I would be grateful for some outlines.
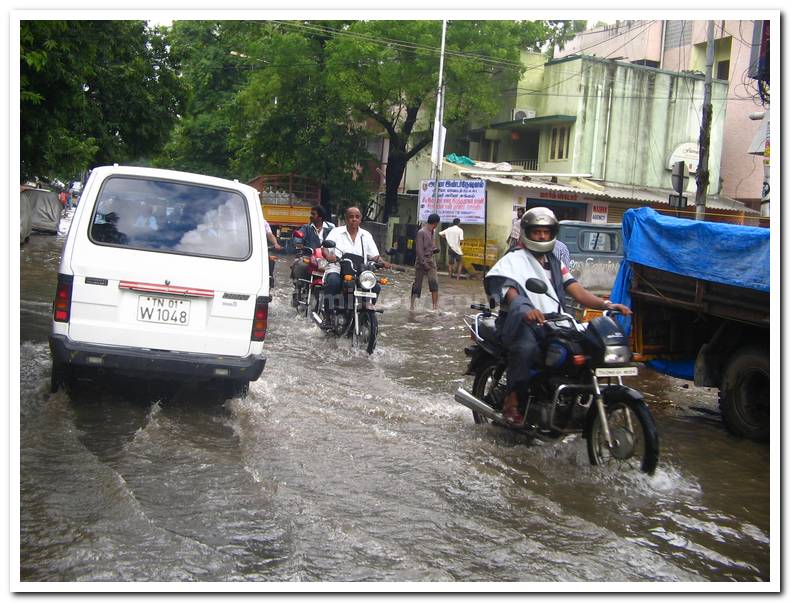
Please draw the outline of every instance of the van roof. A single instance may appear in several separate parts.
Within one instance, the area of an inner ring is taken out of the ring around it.
[[[561,225],[591,227],[615,229],[621,230],[621,223],[597,223],[575,220],[562,220],[558,222]]]
[[[246,192],[252,191],[257,198],[258,192],[252,187],[237,181],[200,174],[181,171],[146,167],[113,165],[111,166],[102,166],[94,168],[91,172],[103,177],[114,174],[149,177],[183,181],[211,186],[234,189]]]

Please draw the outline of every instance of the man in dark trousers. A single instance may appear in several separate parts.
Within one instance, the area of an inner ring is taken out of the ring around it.
[[[306,248],[308,247],[313,250],[321,246],[324,240],[333,227],[325,221],[327,216],[326,210],[321,205],[316,205],[310,209],[310,223],[301,227],[298,231],[302,234],[301,241]],[[291,276],[292,280],[310,278],[310,266],[302,261],[302,257],[298,256],[292,264],[291,271]],[[294,240],[298,240],[295,236]]]
[[[415,267],[415,280],[412,286],[410,309],[414,311],[416,299],[421,297],[423,277],[427,277],[432,299],[432,310],[438,310],[438,292],[437,269],[434,257],[435,250],[433,238],[434,232],[440,220],[439,214],[431,214],[424,225],[417,233],[415,243],[416,258]]]

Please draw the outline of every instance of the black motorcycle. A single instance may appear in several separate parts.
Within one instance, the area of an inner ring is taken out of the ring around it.
[[[312,313],[313,319],[329,334],[336,337],[349,337],[353,346],[366,350],[369,354],[373,353],[376,345],[378,332],[378,323],[377,314],[384,312],[374,307],[377,294],[372,291],[377,284],[384,285],[388,283],[387,279],[377,277],[375,271],[384,265],[374,262],[364,262],[362,257],[352,254],[347,254],[339,260],[341,279],[341,294],[335,311],[327,311],[324,303],[319,303],[317,310]],[[323,247],[334,248],[336,244],[332,241],[325,241]]]
[[[472,332],[473,345],[464,350],[470,359],[466,374],[474,376],[472,392],[459,387],[454,397],[456,401],[471,409],[475,423],[493,422],[541,439],[551,440],[573,433],[583,433],[591,465],[624,465],[652,474],[658,464],[659,440],[654,420],[640,393],[623,384],[622,377],[638,375],[637,366],[633,363],[627,337],[610,315],[611,310],[587,323],[578,323],[574,318],[564,314],[546,314],[544,326],[535,327],[544,365],[531,372],[528,390],[518,404],[525,422],[518,426],[507,422],[501,413],[505,396],[507,357],[495,331],[495,316],[486,305],[475,304],[470,307],[480,312],[464,322]],[[528,279],[526,286],[530,292],[547,294],[547,285],[539,279]]]

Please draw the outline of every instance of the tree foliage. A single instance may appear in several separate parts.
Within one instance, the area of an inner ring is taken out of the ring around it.
[[[389,145],[386,175],[386,216],[395,209],[398,188],[408,160],[431,143],[439,67],[441,21],[247,21],[175,22],[168,38],[189,88],[189,102],[159,163],[168,166],[245,179],[260,173],[295,172],[320,180],[325,195],[342,203],[359,202],[366,196],[366,170],[375,165],[371,141],[385,136]],[[516,81],[524,69],[520,61],[520,50],[540,50],[568,39],[580,25],[573,21],[453,21],[448,24],[445,69],[446,94],[443,124],[449,127],[493,116],[499,109],[503,79]]]
[[[342,205],[363,200],[367,197],[366,183],[360,172],[370,157],[365,148],[367,133],[348,119],[348,109],[326,90],[324,72],[325,38],[271,22],[176,22],[169,37],[173,53],[184,67],[183,74],[191,89],[187,109],[158,164],[244,179],[263,173],[298,173],[321,181],[325,203],[334,199]]]
[[[340,97],[355,117],[372,119],[385,130],[389,139],[389,153],[386,176],[386,217],[396,209],[398,188],[408,161],[431,143],[438,85],[441,23],[437,21],[357,21],[340,30],[328,44],[327,75],[329,90]],[[452,21],[447,26],[444,74],[445,88],[443,123],[446,127],[492,116],[497,112],[501,98],[500,88],[504,75],[516,81],[524,70],[520,60],[520,50],[536,50],[569,36],[567,22],[525,21]]]
[[[148,29],[143,21],[37,21],[21,21],[20,30],[20,146],[22,176],[55,176],[68,179],[95,165],[136,160],[156,153],[166,141],[182,101],[183,89],[160,31]]]

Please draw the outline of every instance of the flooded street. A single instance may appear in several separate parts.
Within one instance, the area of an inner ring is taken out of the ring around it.
[[[246,398],[220,403],[201,387],[157,388],[145,383],[105,382],[70,398],[66,393],[49,394],[49,335],[51,303],[63,238],[34,235],[20,251],[20,569],[21,581],[433,581],[622,582],[767,581],[770,577],[770,447],[729,436],[718,417],[717,392],[645,370],[625,382],[643,392],[659,427],[661,449],[656,475],[613,473],[589,466],[584,440],[574,436],[552,443],[533,442],[493,425],[474,425],[471,412],[452,400],[457,386],[472,387],[463,350],[470,340],[462,319],[472,302],[483,302],[481,282],[440,278],[440,313],[431,313],[427,292],[418,311],[409,312],[411,273],[393,274],[380,299],[380,339],[373,356],[350,349],[347,341],[331,340],[290,307],[289,256],[279,258],[265,346],[267,367]]]

